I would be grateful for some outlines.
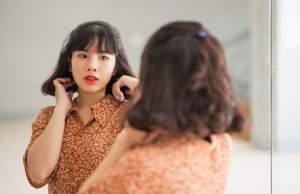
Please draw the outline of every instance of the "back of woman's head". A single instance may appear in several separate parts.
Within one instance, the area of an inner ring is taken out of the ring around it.
[[[146,45],[141,59],[140,80],[140,98],[128,113],[128,119],[130,124],[137,129],[148,131],[152,129],[158,128],[166,130],[172,133],[183,133],[190,132],[206,139],[210,134],[240,130],[243,123],[243,118],[239,112],[234,94],[231,80],[229,76],[223,50],[218,40],[203,27],[200,23],[194,22],[173,22],[162,27],[156,32],[152,36]]]

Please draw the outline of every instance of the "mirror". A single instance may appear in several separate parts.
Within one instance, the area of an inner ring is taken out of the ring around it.
[[[271,193],[271,172],[273,172],[273,193],[281,193],[288,188],[296,189],[296,175],[289,179],[282,178],[287,176],[291,177],[299,161],[299,136],[296,130],[300,127],[296,116],[299,111],[299,92],[295,91],[297,87],[299,67],[296,63],[300,45],[298,35],[300,31],[294,16],[298,14],[295,8],[299,3],[292,0],[287,1],[279,0],[213,0],[209,1],[199,0],[173,1],[169,0],[161,1],[156,0],[150,1],[94,1],[75,2],[71,1],[45,1],[31,0],[27,1],[5,0],[0,2],[1,43],[0,52],[1,61],[0,82],[1,93],[0,100],[0,128],[1,152],[4,160],[0,161],[2,182],[1,193],[47,193],[47,186],[37,190],[28,185],[21,160],[22,156],[31,136],[31,124],[38,111],[44,106],[55,103],[55,98],[41,95],[40,89],[41,85],[50,74],[56,64],[62,44],[69,32],[82,22],[93,20],[101,20],[109,22],[119,30],[130,64],[138,75],[141,53],[148,38],[161,26],[169,22],[177,20],[195,20],[204,24],[221,42],[224,47],[235,89],[242,112],[246,117],[246,126],[244,131],[233,135],[233,149],[226,193],[234,194]],[[289,65],[284,64],[287,59]]]

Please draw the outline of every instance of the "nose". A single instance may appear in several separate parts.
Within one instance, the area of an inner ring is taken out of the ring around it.
[[[87,68],[88,72],[97,72],[97,59],[96,58],[92,58],[88,63],[88,64]]]
[[[90,72],[91,71],[96,72],[97,71],[96,68],[90,68],[89,66],[88,71]]]

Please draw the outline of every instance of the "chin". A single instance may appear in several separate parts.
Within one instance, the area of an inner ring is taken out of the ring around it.
[[[97,86],[99,87],[95,86],[84,86],[79,88],[81,89],[81,90],[87,93],[96,93],[101,91],[105,88],[103,87],[101,87]]]
[[[95,93],[99,92],[103,90],[103,88],[98,89],[100,88],[89,88],[84,90],[84,91],[88,93]]]

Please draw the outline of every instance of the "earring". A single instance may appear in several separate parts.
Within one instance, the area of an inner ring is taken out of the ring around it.
[[[72,72],[71,66],[69,66],[69,71]]]

